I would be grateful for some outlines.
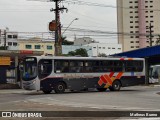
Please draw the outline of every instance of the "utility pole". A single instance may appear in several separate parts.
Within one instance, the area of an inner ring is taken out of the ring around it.
[[[64,6],[60,8],[59,5],[59,3],[63,1],[64,0],[53,0],[51,1],[55,2],[55,9],[52,8],[50,11],[52,12],[53,10],[55,13],[55,26],[56,24],[55,33],[55,56],[59,56],[57,55],[61,54],[62,50],[62,46],[60,45],[62,45],[61,34],[61,30],[60,17],[60,13],[58,12],[62,11],[62,13],[65,9],[66,10],[68,9],[64,7]]]
[[[4,32],[4,50],[6,50],[6,45],[7,35],[5,34],[7,34],[5,29]]]
[[[153,26],[151,25],[151,21],[150,23],[149,29],[150,35],[149,33],[150,38],[149,36],[150,42],[150,48],[152,45],[152,36],[153,38],[152,34],[152,30]]]

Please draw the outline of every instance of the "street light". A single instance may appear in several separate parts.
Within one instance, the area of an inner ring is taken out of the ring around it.
[[[64,31],[62,34],[62,36],[65,32],[71,25],[75,20],[78,20],[78,18],[74,18],[76,19],[73,19],[66,29]]]

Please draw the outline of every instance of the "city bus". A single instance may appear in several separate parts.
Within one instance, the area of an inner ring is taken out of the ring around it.
[[[103,57],[67,57],[47,56],[37,56],[33,57],[28,57],[24,58],[23,62],[22,77],[22,87],[27,90],[35,90],[39,91],[40,90],[47,94],[51,93],[53,89],[56,93],[61,93],[65,92],[66,88],[72,91],[76,91],[87,90],[91,88],[96,89],[99,91],[106,91],[107,87],[111,91],[119,91],[121,87],[123,87],[144,84],[145,82],[145,60],[142,58],[125,58]]]
[[[160,65],[152,65],[154,66],[150,66],[149,73],[149,83],[160,83]]]

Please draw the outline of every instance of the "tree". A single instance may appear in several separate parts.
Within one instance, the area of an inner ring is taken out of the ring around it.
[[[104,53],[100,53],[99,52],[98,57],[106,57],[108,56]]]
[[[160,35],[158,35],[159,38],[157,38],[156,45],[160,45],[160,39]]]
[[[74,42],[66,40],[67,37],[64,36],[63,38],[63,36],[61,37],[62,41],[62,45],[73,45],[74,43]]]
[[[71,51],[67,54],[70,56],[74,56],[79,55],[83,57],[88,57],[88,54],[86,49],[81,48],[79,49],[74,50],[76,51]]]

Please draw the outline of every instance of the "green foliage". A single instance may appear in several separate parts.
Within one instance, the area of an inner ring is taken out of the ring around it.
[[[79,55],[83,57],[88,57],[88,54],[86,49],[81,48],[79,49],[74,50],[76,51],[71,51],[67,54],[70,56],[75,56]]]
[[[67,40],[66,39],[65,35],[63,38],[63,36],[61,37],[62,41],[62,45],[73,45],[75,43]]]
[[[7,50],[8,49],[6,45],[6,47],[3,46],[0,46],[0,50]]]
[[[107,57],[107,55],[103,53],[102,53],[97,56],[99,57]]]

